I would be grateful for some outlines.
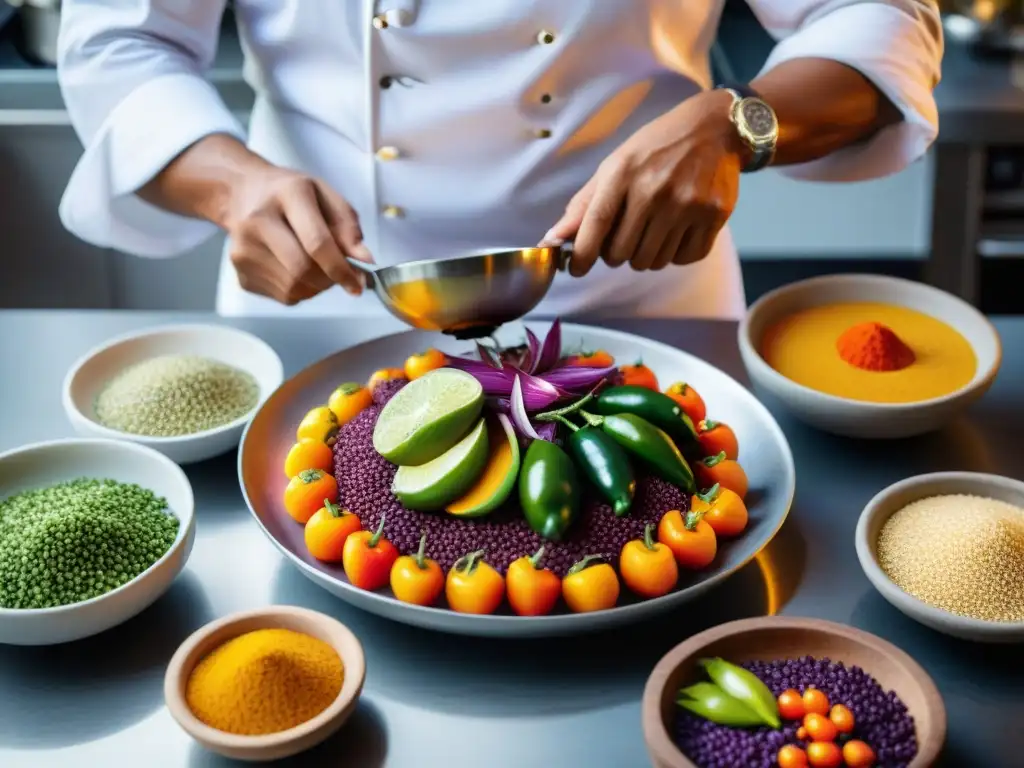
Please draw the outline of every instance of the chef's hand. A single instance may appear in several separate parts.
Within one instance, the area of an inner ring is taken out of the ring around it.
[[[229,193],[223,224],[231,241],[230,258],[238,274],[241,287],[247,291],[265,296],[290,306],[310,298],[338,283],[351,295],[359,295],[364,287],[363,276],[345,261],[344,254],[372,264],[372,257],[363,243],[357,215],[347,202],[322,181],[300,173],[268,164],[247,172]]]
[[[586,274],[600,256],[612,267],[628,262],[634,270],[659,270],[670,264],[684,265],[704,259],[737,203],[740,173],[747,152],[728,116],[732,96],[723,91],[711,91],[694,96],[637,131],[600,165],[595,175],[571,200],[564,214],[543,239],[546,244],[573,239],[573,257],[568,269],[574,277]]]

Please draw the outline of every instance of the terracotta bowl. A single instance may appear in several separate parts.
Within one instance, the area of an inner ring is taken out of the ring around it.
[[[676,693],[687,683],[702,677],[697,668],[698,658],[721,657],[735,663],[807,656],[822,657],[861,667],[876,679],[883,688],[895,691],[907,707],[915,722],[919,750],[910,768],[929,768],[937,760],[946,736],[946,714],[940,694],[927,673],[905,653],[881,638],[845,625],[814,619],[782,617],[763,617],[727,623],[697,634],[674,648],[659,661],[647,681],[642,700],[642,725],[648,751],[656,768],[697,768],[676,746],[671,735],[676,711]]]
[[[271,761],[297,754],[322,742],[338,730],[354,711],[365,679],[365,659],[361,643],[349,629],[332,618],[307,609],[290,606],[273,606],[266,608],[234,614],[205,625],[187,638],[172,657],[165,676],[164,695],[169,712],[182,728],[205,748],[230,758],[251,761]],[[215,729],[203,723],[193,715],[185,700],[186,682],[200,660],[225,642],[248,632],[269,628],[283,628],[313,636],[331,645],[338,653],[344,666],[344,679],[338,697],[322,712],[307,722],[278,733],[256,736],[237,735]]]

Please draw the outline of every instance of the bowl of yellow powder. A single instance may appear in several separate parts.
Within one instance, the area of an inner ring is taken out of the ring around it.
[[[205,748],[229,758],[252,761],[272,761],[291,756],[317,745],[337,731],[354,711],[365,679],[365,659],[361,644],[349,629],[331,617],[295,606],[275,606],[234,614],[208,624],[189,637],[174,654],[166,672],[164,690],[168,710],[181,727]]]
[[[71,367],[64,380],[62,398],[64,409],[74,429],[82,436],[129,440],[157,450],[180,464],[198,462],[237,448],[244,427],[259,406],[283,381],[283,365],[272,348],[254,335],[227,326],[204,324],[158,326],[116,337],[87,352]]]
[[[1024,642],[1024,482],[995,475],[961,472],[943,472],[912,477],[889,486],[874,497],[863,510],[856,531],[856,550],[863,570],[874,586],[888,602],[911,618],[938,631],[964,639],[982,642]]]
[[[993,326],[977,309],[953,295],[922,283],[879,275],[832,275],[800,281],[780,288],[755,301],[740,325],[738,339],[741,355],[755,388],[777,399],[798,418],[824,431],[857,438],[902,438],[939,429],[989,390],[1001,362],[1001,343]]]

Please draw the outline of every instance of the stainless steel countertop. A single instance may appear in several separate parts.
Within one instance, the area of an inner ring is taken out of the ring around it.
[[[1024,478],[1024,457],[1018,436],[1024,431],[1024,320],[997,320],[1006,353],[1002,372],[992,390],[967,416],[936,435],[888,445],[827,437],[795,422],[768,401],[792,445],[798,474],[796,501],[788,522],[760,560],[703,599],[657,622],[606,635],[541,641],[509,642],[445,636],[390,623],[352,609],[310,583],[280,557],[249,518],[238,489],[234,454],[188,469],[197,500],[197,541],[186,571],[163,598],[135,619],[98,637],[52,648],[0,647],[0,766],[7,768],[63,766],[210,767],[232,764],[200,749],[172,721],[162,703],[162,674],[173,649],[196,627],[226,613],[272,603],[297,604],[324,611],[349,625],[366,646],[368,669],[365,692],[356,715],[338,735],[314,751],[280,764],[340,768],[425,768],[469,764],[497,768],[638,768],[648,764],[639,722],[639,701],[646,676],[661,654],[690,634],[707,626],[772,610],[845,622],[888,638],[915,657],[934,677],[947,705],[950,729],[944,766],[999,768],[1019,765],[1024,749],[1024,669],[1018,649],[977,646],[941,636],[906,619],[873,591],[856,562],[852,536],[860,509],[878,489],[907,475],[940,470],[975,470]],[[59,403],[63,376],[76,357],[113,335],[146,325],[212,319],[207,315],[7,311],[0,314],[0,450],[72,434]],[[366,324],[338,321],[252,320],[236,324],[260,335],[280,352],[287,374],[370,335]],[[735,344],[735,324],[713,322],[602,322],[684,347],[745,381]]]

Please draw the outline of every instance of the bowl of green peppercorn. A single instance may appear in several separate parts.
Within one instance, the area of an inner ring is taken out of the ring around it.
[[[261,403],[280,386],[284,378],[282,361],[270,346],[252,334],[227,326],[208,324],[188,324],[151,328],[117,337],[87,352],[73,365],[65,378],[62,395],[63,407],[75,431],[82,436],[130,440],[159,451],[179,464],[193,463],[219,455],[238,447],[244,427]]]
[[[131,442],[102,439],[67,439],[28,445],[0,454],[0,644],[48,645],[72,641],[100,633],[132,618],[161,597],[184,567],[194,542],[194,500],[190,483],[180,467],[157,451]]]

